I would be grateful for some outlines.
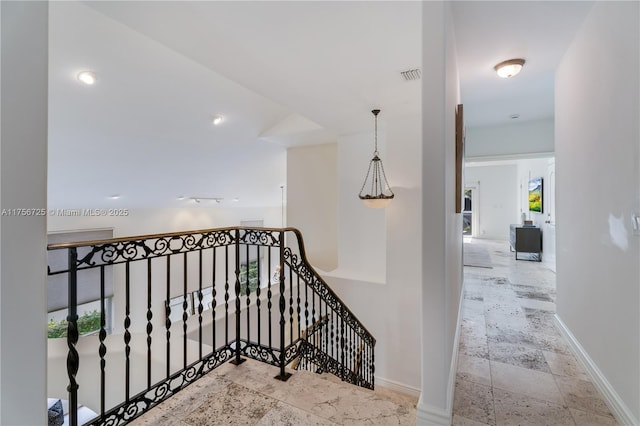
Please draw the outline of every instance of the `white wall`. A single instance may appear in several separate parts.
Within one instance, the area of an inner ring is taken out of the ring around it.
[[[338,151],[338,172],[340,184],[339,201],[339,236],[340,246],[337,270],[322,275],[339,296],[377,339],[375,353],[376,385],[389,386],[418,396],[420,387],[420,334],[421,230],[420,115],[408,116],[395,116],[382,110],[379,120],[379,143],[380,153],[390,185],[396,196],[387,209],[371,209],[364,206],[358,196],[372,152],[373,132],[340,139]]]
[[[448,375],[446,385],[443,389],[446,396],[446,406],[447,422],[450,422],[453,409],[453,403],[458,352],[458,342],[460,326],[463,280],[462,257],[462,214],[455,214],[455,199],[463,195],[455,193],[455,167],[446,167],[445,172],[445,194],[444,201],[446,224],[447,231],[445,237],[444,248],[446,256],[445,295],[445,304],[446,308],[444,321],[445,339],[444,346],[446,371]],[[455,164],[455,146],[451,141],[455,140],[455,109],[460,100],[459,78],[455,37],[451,4],[445,7],[444,13],[445,33],[445,82],[444,123],[445,128],[444,139],[445,164]],[[433,160],[427,157],[430,161],[422,164],[424,168],[430,168]],[[431,345],[426,338],[422,345]],[[428,293],[423,292],[423,297],[429,298]],[[428,221],[428,214],[422,218]]]
[[[556,74],[556,88],[557,252],[557,314],[616,394],[619,419],[622,424],[640,424],[640,270],[640,238],[632,233],[631,215],[640,193],[638,141],[640,137],[638,125],[639,109],[639,4],[635,2],[596,2],[579,33],[566,53]]]
[[[303,234],[308,258],[313,265],[325,271],[330,271],[338,267],[338,211],[337,207],[338,191],[338,183],[337,162],[338,154],[337,143],[289,148],[287,152],[287,198],[293,201],[287,203],[287,225],[300,229]]]
[[[264,219],[264,227],[281,227],[281,207],[253,208],[213,208],[192,206],[183,208],[145,209],[128,209],[129,213],[125,216],[76,216],[50,215],[48,219],[48,232],[75,230],[113,228],[115,237],[122,237],[161,233],[189,231],[240,225],[240,221],[249,220]]]
[[[420,300],[422,251],[421,246],[421,117],[419,113],[412,116],[400,115],[383,109],[379,117],[378,141],[380,154],[390,185],[396,196],[387,209],[372,209],[365,207],[358,197],[373,151],[373,131],[339,138],[337,149],[337,168],[338,194],[336,207],[338,214],[338,266],[334,271],[322,274],[330,286],[378,340],[375,351],[376,386],[389,386],[418,396],[420,389]],[[288,175],[291,179],[306,178],[301,173],[313,169],[319,158],[312,154],[317,150],[312,148],[307,155],[290,155]],[[291,190],[288,199],[288,211],[296,211],[298,204],[308,202],[305,196],[292,196]],[[323,232],[323,220],[318,220],[316,232]],[[301,172],[296,174],[291,169],[295,160],[294,169]],[[330,146],[321,149],[331,150]]]
[[[0,183],[0,209],[46,209],[47,133],[47,96],[48,4],[44,2],[1,2],[1,108]],[[29,425],[46,424],[45,400],[46,396],[46,259],[45,255],[46,215],[29,216],[2,214],[0,221],[1,234],[0,263],[0,373],[0,425]]]
[[[552,119],[514,123],[498,126],[467,128],[466,132],[465,145],[465,155],[467,159],[502,156],[516,156],[524,154],[546,154],[554,151],[554,123]]]
[[[387,242],[384,237],[386,230],[385,209],[367,209],[358,197],[373,151],[373,132],[342,137],[338,138],[338,259],[338,268],[330,273],[331,275],[349,279],[380,283],[384,283],[386,275],[386,252]],[[382,111],[379,118],[378,140],[380,155],[383,163],[388,162],[386,145],[387,135],[385,128],[386,122]],[[394,177],[387,163],[387,175],[391,186],[395,185]]]
[[[422,319],[422,391],[418,407],[418,424],[429,424],[450,425],[451,421],[457,352],[456,334],[462,279],[461,255],[462,243],[462,214],[455,214],[455,195],[454,191],[455,173],[455,107],[459,100],[459,89],[455,42],[450,4],[443,2],[423,2],[423,75],[430,77],[422,80],[422,179],[425,183],[422,187]]]
[[[466,166],[465,171],[466,186],[476,186],[478,204],[477,209],[479,228],[477,234],[478,238],[502,240],[509,240],[509,224],[520,223],[520,214],[517,209],[519,205],[518,194],[519,181],[518,176],[518,165],[513,164]]]

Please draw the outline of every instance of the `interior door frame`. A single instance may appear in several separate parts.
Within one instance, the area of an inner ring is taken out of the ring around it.
[[[469,182],[465,183],[464,188],[465,192],[468,189],[472,190],[471,206],[472,228],[471,238],[478,238],[479,232],[480,217],[479,212],[479,202],[480,182],[479,181],[475,182]],[[464,209],[463,212],[464,215]]]

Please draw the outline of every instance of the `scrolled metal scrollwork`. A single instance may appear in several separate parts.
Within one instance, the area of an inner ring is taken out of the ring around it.
[[[134,404],[130,404],[124,408],[122,416],[123,420],[129,421],[135,418],[147,410],[150,405],[150,401],[145,398],[140,398],[139,400],[137,399]]]
[[[280,353],[275,349],[245,341],[242,341],[243,344],[241,349],[241,353],[249,358],[273,365],[278,366]]]
[[[167,398],[171,391],[170,387],[168,382],[162,382],[157,386],[153,392],[154,396],[153,400],[155,401],[159,401],[163,400]]]
[[[298,344],[294,344],[289,346],[289,347],[285,349],[285,364],[289,364],[291,362],[297,357],[299,356],[300,351],[302,347],[302,345]]]
[[[228,346],[226,346],[217,351],[210,357],[204,362],[204,366],[203,373],[205,374],[210,371],[211,371],[226,362],[233,358],[234,350]]]
[[[235,239],[232,232],[228,229],[224,229],[202,233],[189,233],[125,241],[116,240],[107,243],[81,246],[77,247],[83,251],[83,256],[79,257],[77,264],[77,270],[88,269],[104,265],[110,265],[194,251],[235,244]],[[57,274],[67,272],[69,270],[50,271],[50,274]]]
[[[185,383],[190,383],[195,380],[198,376],[198,370],[194,366],[183,371],[183,378]]]
[[[279,247],[279,236],[280,232],[270,230],[258,229],[245,229],[241,231],[239,242],[240,244],[257,245],[275,247]]]

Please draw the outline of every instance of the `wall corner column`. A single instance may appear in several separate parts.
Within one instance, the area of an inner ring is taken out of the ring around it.
[[[47,348],[46,325],[46,250],[48,67],[48,2],[1,1],[0,6],[0,188],[0,241],[0,424],[19,425],[46,424],[46,370]]]

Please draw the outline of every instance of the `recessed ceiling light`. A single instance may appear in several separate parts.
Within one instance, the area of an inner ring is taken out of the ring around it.
[[[513,114],[509,116],[511,117],[509,118],[513,119],[517,119],[521,116],[518,114]]]
[[[212,119],[212,123],[217,126],[218,125],[220,125],[223,121],[223,117],[220,115],[214,115]]]
[[[111,195],[110,198],[114,200],[120,199],[122,197],[118,194],[113,194],[115,195]]]
[[[238,202],[240,200],[238,199],[240,198],[237,197],[233,198],[234,203],[235,202]]]
[[[77,79],[83,83],[87,85],[91,85],[95,84],[97,78],[95,73],[91,71],[82,71],[77,75]]]
[[[518,58],[519,59],[513,59],[502,62],[494,66],[494,68],[500,78],[509,78],[514,76],[518,74],[521,70],[526,60]]]
[[[184,197],[186,196],[182,195],[178,197],[177,196],[177,200],[183,200],[186,198]]]

